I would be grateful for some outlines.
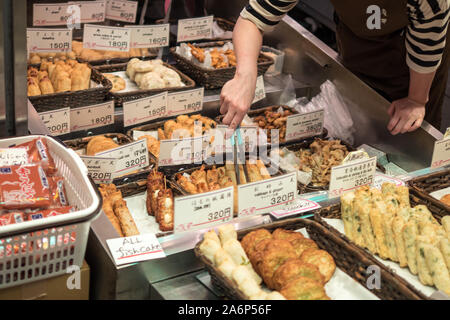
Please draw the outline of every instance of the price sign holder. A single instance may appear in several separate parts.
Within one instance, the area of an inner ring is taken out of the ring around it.
[[[88,174],[93,180],[97,184],[107,184],[111,183],[115,177],[116,168],[118,159],[116,158],[101,157],[93,156],[79,156],[85,164],[88,170]]]
[[[285,205],[286,206],[282,209],[276,210],[269,213],[275,218],[278,219],[285,218],[291,216],[298,215],[298,214],[307,212],[321,208],[321,206],[317,203],[311,200],[305,199],[297,199],[293,201]]]
[[[177,42],[190,41],[204,39],[209,39],[212,37],[213,15],[209,16],[196,18],[184,19],[178,19]]]
[[[331,199],[339,197],[344,193],[358,188],[362,186],[371,185],[374,181],[374,177],[376,169],[376,164],[377,158],[373,156],[372,158],[352,161],[342,165],[333,167],[331,169],[331,177],[328,197]]]
[[[161,245],[154,234],[140,234],[140,235],[106,240],[107,243],[116,265],[120,265],[133,263],[166,257]]]
[[[450,128],[448,128],[445,134],[443,139],[441,140],[436,141],[435,144],[432,158],[431,167],[432,169],[449,166],[450,164]]]
[[[71,132],[91,129],[105,126],[110,125],[114,123],[114,101],[110,101],[105,103],[89,106],[71,109],[70,114]]]
[[[34,28],[27,28],[27,49],[29,53],[32,52],[40,53],[47,52],[67,52],[72,50],[72,29]]]
[[[124,175],[130,172],[138,170],[149,166],[149,157],[147,145],[146,140],[141,140],[118,147],[114,149],[109,150],[96,154],[96,156],[111,158],[117,158],[116,171],[116,176]]]
[[[211,137],[208,135],[181,139],[161,140],[160,145],[159,166],[172,166],[185,164],[200,163],[206,159],[207,159],[211,150],[209,142],[210,142]]]
[[[66,108],[38,113],[38,115],[43,123],[48,129],[51,135],[57,136],[63,134],[70,133],[70,108],[68,107]]]
[[[204,87],[201,88],[184,91],[169,93],[168,96],[168,116],[172,116],[179,115],[201,111],[203,107]]]
[[[287,141],[310,137],[322,134],[323,130],[324,118],[324,109],[322,109],[306,113],[291,115],[287,117],[286,130],[286,139]]]
[[[138,3],[137,1],[113,0],[106,0],[106,18],[110,20],[120,21],[125,22],[134,23],[136,20],[136,15],[137,11]]]
[[[80,21],[82,23],[97,23],[105,21],[106,9],[106,0],[99,1],[72,1],[67,4],[73,5],[77,5],[80,9],[80,16],[81,14]]]
[[[68,11],[70,4],[66,3],[43,3],[37,4],[36,2],[33,6],[33,26],[56,26],[67,25],[69,18],[71,14]]]
[[[264,81],[263,75],[257,77],[255,93],[254,101],[253,99],[252,103],[253,104],[264,99],[266,97]]]
[[[115,51],[128,52],[130,48],[130,36],[131,32],[129,28],[121,27],[103,26],[88,24],[84,24],[83,43],[83,47],[89,49],[105,50],[110,51]]]
[[[178,233],[195,230],[207,228],[230,221],[233,217],[233,187],[226,188],[205,193],[175,198],[174,209],[174,233]]]
[[[124,126],[126,127],[146,122],[160,118],[167,117],[168,111],[167,104],[168,106],[168,93],[164,91],[163,93],[144,98],[123,103],[124,122]]]
[[[277,207],[285,205],[294,200],[297,193],[297,182],[296,171],[288,174],[276,177],[266,180],[242,185],[238,185],[238,204],[239,212],[238,216],[241,217],[267,213],[272,211]]]
[[[130,47],[133,48],[146,48],[167,47],[169,44],[170,28],[170,24],[159,24],[157,25],[127,25],[126,27],[131,30]]]

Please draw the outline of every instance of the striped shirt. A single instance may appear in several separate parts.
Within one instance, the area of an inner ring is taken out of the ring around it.
[[[430,73],[437,70],[441,62],[446,43],[446,37],[450,11],[450,0],[407,0],[407,11],[409,19],[409,24],[406,31],[406,47],[407,51],[406,62],[409,67],[413,70],[420,73]],[[295,7],[299,0],[250,0],[248,5],[241,11],[241,17],[253,22],[262,32],[272,30],[288,11]]]

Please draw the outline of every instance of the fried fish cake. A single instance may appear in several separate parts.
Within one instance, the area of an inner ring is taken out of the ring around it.
[[[286,240],[291,242],[292,241],[298,239],[302,239],[305,237],[300,233],[295,231],[287,230],[281,228],[277,228],[272,234],[272,237],[275,239]]]
[[[299,258],[304,262],[309,263],[317,266],[320,272],[324,277],[324,283],[328,282],[334,274],[336,267],[333,257],[329,253],[324,250],[312,249],[306,249]]]
[[[274,288],[272,280],[273,275],[276,270],[285,262],[290,259],[297,257],[295,250],[291,244],[286,240],[273,240],[269,242],[263,252],[263,257],[259,267],[260,274],[269,289],[273,289]]]
[[[291,300],[329,300],[329,298],[326,294],[324,287],[322,284],[310,278],[299,276],[294,280],[285,285],[280,292],[286,299]]]
[[[251,256],[256,245],[260,241],[267,238],[272,238],[272,235],[268,230],[264,229],[259,229],[254,231],[253,231],[244,236],[242,240],[241,239],[241,244],[248,256]]]
[[[275,239],[270,238],[266,238],[258,242],[258,243],[249,258],[254,269],[260,276],[261,274],[260,270],[259,268],[262,261],[264,255],[264,251],[269,243]]]
[[[298,257],[300,257],[303,252],[307,249],[311,249],[309,248],[315,249],[319,249],[317,245],[313,240],[306,238],[302,238],[300,239],[295,239],[291,241],[290,242],[294,248],[296,252]]]
[[[280,290],[284,287],[290,282],[294,280],[300,276],[309,278],[318,282],[323,285],[324,283],[324,277],[316,266],[312,264],[303,262],[300,259],[296,258],[287,261],[280,267],[276,270],[273,276],[272,281],[276,290]]]

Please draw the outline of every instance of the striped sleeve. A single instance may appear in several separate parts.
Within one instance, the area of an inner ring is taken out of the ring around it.
[[[430,73],[436,71],[441,63],[442,57],[446,43],[446,37],[449,18],[450,0],[408,0],[409,25],[406,34],[406,41],[407,55],[406,60],[409,67],[419,73]]]
[[[298,1],[299,0],[286,0],[282,1],[278,0],[250,0],[248,5],[241,11],[241,17],[252,22],[262,31],[271,31],[276,25],[285,15],[288,11],[295,7]]]

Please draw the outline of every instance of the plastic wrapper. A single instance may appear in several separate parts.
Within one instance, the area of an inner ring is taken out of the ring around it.
[[[74,211],[74,208],[71,206],[66,206],[62,207],[49,209],[39,211],[28,213],[28,220],[36,220],[49,217],[56,216],[69,213]]]
[[[62,177],[49,177],[49,182],[51,193],[51,207],[54,208],[67,206],[69,205],[65,190],[64,183],[64,178]]]
[[[40,164],[44,169],[48,175],[53,175],[57,170],[53,159],[50,153],[46,140],[43,138],[38,138],[28,142],[12,147],[15,148],[26,148],[29,156],[29,163]]]
[[[16,211],[18,212],[13,212],[5,213],[0,215],[0,226],[4,226],[13,224],[20,223],[25,221],[25,214],[22,212],[20,212]]]
[[[40,165],[33,164],[31,165],[12,166],[0,168],[0,209],[10,210],[32,208],[46,208],[50,206],[51,202],[51,197],[49,183],[48,179],[43,169]]]

